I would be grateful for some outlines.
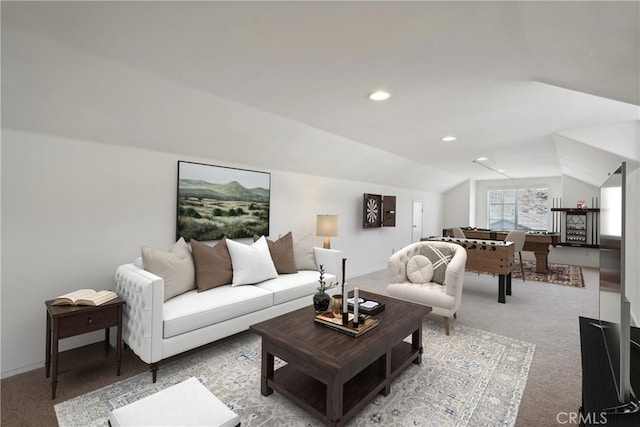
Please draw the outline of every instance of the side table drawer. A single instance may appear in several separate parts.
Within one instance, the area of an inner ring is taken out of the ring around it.
[[[59,338],[63,338],[73,336],[84,333],[107,328],[112,326],[116,326],[118,322],[118,307],[114,307],[105,309],[87,312],[61,317],[58,324],[59,328]]]

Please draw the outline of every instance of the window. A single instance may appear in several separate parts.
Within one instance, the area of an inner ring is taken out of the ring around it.
[[[546,231],[548,222],[548,188],[528,188],[514,189],[502,188],[488,190],[488,227],[492,229],[511,230],[515,229],[537,231]]]

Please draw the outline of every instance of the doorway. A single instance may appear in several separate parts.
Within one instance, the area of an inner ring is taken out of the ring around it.
[[[422,237],[423,212],[423,205],[422,201],[417,201],[413,200],[413,206],[412,213],[413,211],[412,220],[412,242],[418,242]]]

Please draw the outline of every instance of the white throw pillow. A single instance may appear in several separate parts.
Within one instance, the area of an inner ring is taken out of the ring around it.
[[[431,282],[434,272],[433,265],[430,259],[422,255],[416,255],[409,259],[406,266],[407,276],[412,283],[421,284]]]
[[[233,275],[232,286],[254,284],[279,276],[271,257],[266,239],[263,235],[250,246],[227,239],[226,241],[228,249],[232,262]]]
[[[141,246],[141,255],[143,268],[148,271],[164,279],[164,301],[195,288],[195,271],[194,262],[189,247],[182,237],[175,244],[169,252],[164,251],[145,246]]]

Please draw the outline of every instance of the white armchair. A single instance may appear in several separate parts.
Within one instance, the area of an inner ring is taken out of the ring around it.
[[[449,317],[455,317],[461,301],[467,255],[465,249],[461,246],[453,243],[436,241],[422,241],[408,245],[391,256],[388,261],[388,274],[389,282],[387,290],[390,296],[432,307],[433,313],[444,317],[445,332],[449,336]]]

